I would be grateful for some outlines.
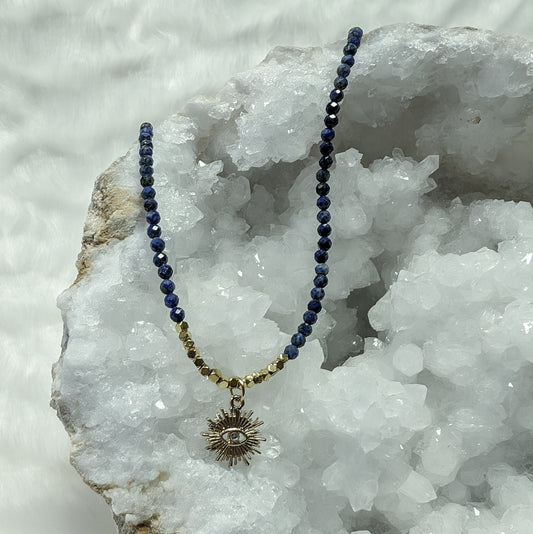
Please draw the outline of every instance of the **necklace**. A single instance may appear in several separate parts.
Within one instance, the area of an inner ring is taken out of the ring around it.
[[[201,374],[219,387],[229,389],[231,397],[229,411],[222,409],[214,419],[208,419],[208,431],[201,434],[208,440],[207,449],[215,452],[217,461],[227,461],[230,467],[242,461],[248,465],[253,454],[260,454],[259,445],[264,439],[257,428],[264,423],[257,418],[252,420],[253,411],[242,411],[246,389],[267,381],[285,366],[288,360],[294,360],[312,332],[312,325],[316,323],[322,307],[321,301],[325,295],[325,287],[328,283],[328,251],[332,245],[329,207],[331,202],[328,197],[330,173],[328,169],[333,165],[332,155],[334,148],[331,142],[335,136],[334,128],[338,123],[338,114],[351,69],[354,64],[354,56],[359,47],[363,32],[358,26],[348,32],[347,44],[343,48],[343,55],[326,108],[325,127],[321,132],[319,168],[316,174],[318,199],[316,204],[318,208],[318,248],[314,254],[316,264],[311,297],[301,323],[282,353],[265,368],[242,377],[234,376],[229,378],[219,370],[209,367],[204,361],[193,340],[183,309],[179,305],[179,297],[175,292],[176,286],[171,279],[173,272],[165,252],[165,242],[161,237],[160,216],[155,198],[153,160],[153,126],[146,122],[140,125],[139,143],[141,195],[148,225],[147,234],[150,239],[150,247],[154,253],[153,262],[161,279],[160,289],[164,295],[164,305],[170,309],[170,315],[188,357],[198,369]]]

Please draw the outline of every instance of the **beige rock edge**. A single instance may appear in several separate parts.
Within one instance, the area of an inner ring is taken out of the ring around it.
[[[114,180],[115,169],[125,156],[117,160],[105,171],[96,180],[84,228],[82,239],[82,248],[76,263],[78,274],[72,285],[79,283],[90,271],[92,267],[92,257],[99,248],[106,245],[114,239],[122,240],[132,233],[141,212],[138,195],[127,189],[118,187]],[[132,527],[126,524],[123,517],[114,514],[114,519],[121,534],[160,534],[157,525],[157,516]],[[53,397],[50,402],[50,406],[56,410],[58,417],[62,422],[70,437],[75,431],[70,419],[69,409],[58,399]],[[104,498],[110,507],[112,502],[103,492],[112,488],[108,486],[99,486],[84,477],[82,472],[77,466],[74,459],[75,445],[72,446],[70,458],[70,462],[89,487]],[[64,330],[59,361],[52,368],[52,376],[55,380],[56,367],[62,359],[68,343],[69,333],[64,326]]]

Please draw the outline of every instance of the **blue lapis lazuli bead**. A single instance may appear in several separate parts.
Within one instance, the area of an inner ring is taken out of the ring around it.
[[[330,235],[332,230],[330,225],[328,224],[322,224],[317,227],[317,233],[322,236],[328,236]]]
[[[349,66],[345,64],[341,63],[337,69],[337,74],[340,76],[346,77],[350,74],[351,70],[350,66]]]
[[[165,306],[169,308],[176,308],[179,302],[179,298],[176,294],[172,293],[165,295],[164,301],[165,305]]]
[[[146,217],[146,219],[147,223],[152,224],[158,224],[160,221],[160,216],[159,212],[158,212],[154,210],[147,212]]]
[[[348,44],[353,44],[358,48],[359,48],[361,40],[359,37],[349,37],[347,41]]]
[[[315,251],[314,256],[316,262],[319,263],[326,263],[328,259],[329,256],[327,251],[319,249],[320,250]]]
[[[153,198],[149,199],[146,199],[144,202],[144,207],[145,211],[149,211],[156,210],[158,206],[158,205],[157,201]]]
[[[161,252],[155,254],[153,258],[153,262],[156,267],[159,267],[167,263],[168,259],[167,255]]]
[[[153,176],[141,176],[140,181],[140,183],[143,188],[146,187],[151,186],[154,184],[154,180]]]
[[[319,209],[323,210],[327,209],[330,205],[331,203],[330,199],[326,196],[322,196],[317,199],[317,203],[316,204]]]
[[[139,172],[141,176],[149,176],[153,175],[154,170],[153,167],[146,165],[141,165],[139,169]]]
[[[295,333],[291,338],[291,344],[297,347],[301,347],[305,344],[306,340],[305,336],[304,335],[300,333]]]
[[[157,225],[150,225],[147,229],[147,234],[150,239],[159,238],[161,234],[161,227]],[[163,243],[163,249],[159,250],[161,252],[164,248],[164,241]],[[153,247],[152,250],[154,250]]]
[[[328,280],[327,276],[323,274],[319,274],[314,278],[313,282],[315,286],[316,287],[323,288],[328,285]]]
[[[146,139],[151,139],[152,135],[152,133],[151,131],[147,129],[144,129],[140,131],[139,137],[139,141],[142,141]]]
[[[315,272],[318,276],[320,274],[327,275],[329,272],[329,268],[327,264],[317,264],[315,267]]]
[[[326,182],[329,180],[330,176],[330,174],[328,170],[324,169],[320,169],[316,174],[316,178],[318,182]]]
[[[328,103],[326,107],[326,112],[329,114],[338,114],[338,113],[340,109],[340,105],[339,103],[335,101],[332,101]]]
[[[172,293],[175,289],[175,285],[173,281],[169,279],[163,279],[160,285],[160,288],[161,292],[167,295]]]
[[[298,327],[297,331],[307,337],[312,334],[312,326],[306,323],[301,323]]]
[[[341,60],[341,64],[344,64],[350,67],[354,66],[355,60],[353,56],[354,55],[350,55],[346,54],[348,55],[344,55]]]
[[[342,90],[337,88],[331,91],[329,96],[331,101],[338,103],[339,102],[344,98],[344,94]]]
[[[173,272],[173,270],[171,266],[167,264],[162,264],[158,269],[158,276],[163,279],[168,279],[172,276]]]
[[[308,310],[314,312],[318,314],[322,309],[322,306],[319,300],[311,300],[308,304]]]
[[[149,165],[149,166],[153,165],[153,159],[151,156],[147,155],[148,156],[141,157],[139,161],[139,165]]]
[[[341,90],[345,89],[348,85],[348,79],[343,76],[338,76],[334,81],[334,87],[337,89]]]
[[[307,310],[309,311],[304,312],[303,317],[304,322],[311,325],[316,323],[318,318],[317,314],[314,312]]]
[[[310,294],[312,299],[317,300],[322,300],[325,296],[325,292],[323,288],[318,287],[314,287],[311,291]]]
[[[343,49],[343,53],[346,55],[355,55],[355,52],[356,54],[358,48],[355,44],[351,43],[347,43]]]
[[[143,157],[150,156],[153,154],[153,148],[145,145],[146,146],[141,146],[139,150],[139,156]]]
[[[328,183],[320,183],[315,187],[316,192],[319,196],[323,196],[327,195],[330,191],[330,187]]]
[[[151,249],[155,252],[161,252],[164,250],[165,246],[165,242],[162,238],[158,237],[155,237],[151,240],[150,245]]]
[[[140,130],[150,128],[148,129],[153,129],[153,127],[151,123],[149,122],[143,122],[140,126]]]
[[[141,195],[143,199],[154,198],[156,193],[155,189],[153,187],[149,186],[145,187],[144,187],[141,193]]]
[[[334,130],[330,128],[326,128],[321,131],[321,137],[323,141],[331,141],[335,136],[335,132]]]
[[[328,223],[331,219],[331,215],[329,211],[325,209],[323,209],[317,213],[317,220],[321,223]]]
[[[317,242],[319,249],[324,250],[328,250],[330,249],[332,245],[332,240],[328,237],[321,237]]]
[[[327,141],[325,141],[320,144],[319,149],[320,153],[324,155],[328,155],[332,153],[334,149],[333,144]]]
[[[333,165],[333,161],[332,157],[328,155],[329,156],[322,156],[319,160],[319,166],[323,169],[327,169]]]
[[[354,27],[350,29],[348,33],[348,38],[355,37],[361,38],[363,35],[363,30],[359,27]]]
[[[181,323],[184,320],[185,316],[185,312],[182,308],[176,307],[170,311],[170,316],[171,320],[177,323]]]
[[[299,352],[297,347],[291,344],[285,347],[284,352],[288,357],[290,359],[294,359],[298,356],[298,352]]]
[[[153,144],[151,139],[145,139],[140,142],[141,147],[142,146],[147,146],[152,148],[153,150]]]
[[[324,119],[324,123],[327,128],[333,128],[338,125],[338,116],[334,114],[328,114]]]

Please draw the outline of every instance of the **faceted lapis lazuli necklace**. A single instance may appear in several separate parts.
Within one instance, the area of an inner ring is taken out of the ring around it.
[[[170,309],[170,318],[174,322],[187,356],[198,369],[201,375],[221,388],[228,388],[231,395],[229,411],[222,409],[213,420],[208,418],[208,431],[202,433],[208,440],[207,449],[215,452],[217,460],[228,461],[230,467],[242,461],[248,465],[253,453],[259,453],[259,443],[266,440],[259,433],[258,428],[263,422],[252,418],[253,411],[241,411],[244,405],[244,395],[247,388],[266,382],[286,365],[288,361],[296,358],[312,332],[312,325],[316,323],[322,307],[321,302],[325,295],[325,287],[328,283],[328,251],[332,245],[328,194],[330,190],[329,180],[330,176],[329,168],[333,165],[333,145],[340,107],[348,81],[348,76],[354,63],[354,56],[359,48],[363,32],[360,28],[354,27],[348,33],[347,43],[344,47],[342,57],[326,109],[327,114],[324,119],[325,128],[321,132],[319,169],[316,173],[316,186],[318,214],[318,248],[314,254],[316,263],[311,298],[303,315],[303,320],[282,353],[263,369],[248,375],[228,377],[219,370],[208,366],[201,356],[194,342],[182,308],[178,306],[179,302],[175,284],[171,279],[173,271],[165,251],[165,242],[161,237],[160,216],[154,187],[153,166],[153,126],[149,123],[143,123],[140,128],[139,142],[141,195],[148,225],[147,234],[150,239],[150,247],[154,253],[153,262],[161,280],[160,289],[164,296],[164,305]]]

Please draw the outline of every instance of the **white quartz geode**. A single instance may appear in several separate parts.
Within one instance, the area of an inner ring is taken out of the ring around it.
[[[78,280],[58,298],[65,325],[62,356],[54,366],[52,402],[72,439],[72,462],[85,481],[109,502],[121,533],[287,533],[310,534],[368,532],[379,534],[532,533],[533,527],[533,266],[532,152],[533,60],[531,42],[468,28],[449,29],[403,24],[381,28],[365,35],[350,77],[335,138],[336,162],[331,179],[333,242],[324,309],[299,357],[269,381],[246,391],[246,408],[265,421],[262,453],[247,467],[227,468],[205,450],[206,419],[228,405],[229,395],[204,379],[186,357],[162,302],[139,195],[137,144],[98,178],[84,233]],[[197,97],[180,113],[155,126],[154,149],[156,187],[163,231],[178,293],[195,341],[207,363],[229,375],[243,375],[263,367],[280,353],[300,323],[314,275],[317,143],[343,42],[321,48],[275,48],[259,66],[232,79],[216,97]]]

